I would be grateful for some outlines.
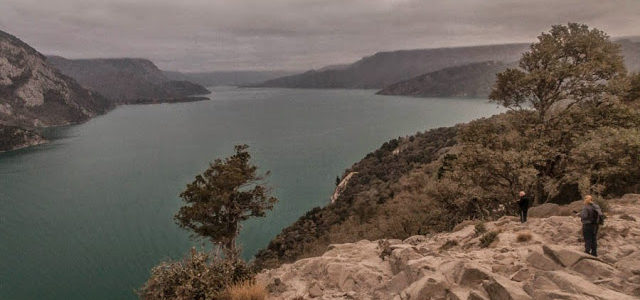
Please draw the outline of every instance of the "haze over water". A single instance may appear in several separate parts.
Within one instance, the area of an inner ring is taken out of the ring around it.
[[[308,90],[213,88],[212,101],[175,104],[124,106],[84,124],[51,130],[52,143],[39,147],[0,155],[0,294],[3,299],[136,299],[133,290],[147,280],[150,268],[164,259],[182,257],[196,242],[188,239],[188,232],[178,228],[172,218],[181,204],[177,194],[213,159],[231,154],[235,144],[248,143],[255,162],[262,170],[271,170],[269,181],[280,201],[267,217],[246,222],[240,238],[246,259],[250,258],[284,227],[290,224],[311,208],[328,204],[337,175],[391,138],[408,135],[431,128],[452,125],[501,112],[500,108],[481,99],[425,99],[374,95],[373,90]]]

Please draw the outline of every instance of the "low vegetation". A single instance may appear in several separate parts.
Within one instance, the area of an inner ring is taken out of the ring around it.
[[[152,269],[150,278],[139,291],[141,299],[211,299],[254,300],[265,299],[265,288],[253,281],[254,271],[239,256],[239,250],[236,244],[236,239],[241,227],[241,222],[253,217],[263,217],[268,210],[272,209],[277,199],[271,196],[269,187],[263,182],[268,173],[262,175],[257,172],[258,168],[252,164],[247,145],[237,145],[233,155],[224,159],[217,159],[201,174],[194,179],[179,196],[185,201],[185,206],[181,207],[174,218],[180,227],[191,230],[194,237],[209,240],[213,245],[214,253],[199,252],[193,249],[188,257],[180,261],[162,263]]]
[[[151,270],[151,275],[143,287],[138,290],[139,297],[146,300],[165,299],[224,299],[225,293],[228,287],[251,279],[253,274],[247,265],[242,262],[235,262],[215,256],[205,252],[200,252],[193,249],[183,260],[163,262]]]
[[[532,234],[529,232],[519,232],[516,238],[517,242],[522,243],[530,241],[532,238]]]
[[[499,232],[495,231],[489,231],[482,235],[479,240],[480,244],[480,247],[485,248],[489,247],[494,241],[498,238]]]
[[[227,286],[226,291],[225,289],[223,300],[262,300],[267,299],[268,293],[264,285],[250,280],[245,281]]]

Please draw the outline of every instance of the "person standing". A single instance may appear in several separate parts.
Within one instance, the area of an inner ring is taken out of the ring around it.
[[[589,254],[597,258],[597,235],[599,223],[600,219],[603,214],[600,207],[594,203],[591,195],[587,195],[584,199],[584,205],[582,210],[580,214],[582,224],[582,228],[583,236],[585,244],[585,253]]]
[[[519,198],[518,203],[520,211],[520,217],[521,223],[525,223],[527,220],[528,209],[530,205],[530,200],[529,198],[524,191],[520,191],[519,194]]]

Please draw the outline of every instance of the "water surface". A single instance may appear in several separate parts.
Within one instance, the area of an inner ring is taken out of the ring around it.
[[[290,224],[309,209],[327,204],[337,175],[389,139],[436,127],[447,126],[496,113],[500,109],[482,99],[425,99],[374,95],[372,90],[313,90],[213,88],[212,100],[191,103],[124,106],[81,125],[51,130],[52,143],[34,148],[0,155],[0,299],[135,299],[132,291],[145,281],[151,267],[164,259],[182,257],[196,242],[189,240],[187,232],[178,228],[171,219],[180,205],[179,192],[214,159],[232,154],[234,144],[248,143],[257,165],[273,173],[269,180],[280,202],[266,218],[247,222],[240,238],[246,258],[250,258],[284,227]]]

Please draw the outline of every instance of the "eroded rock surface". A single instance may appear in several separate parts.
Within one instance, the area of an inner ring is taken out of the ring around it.
[[[426,236],[416,236],[405,240],[371,241],[364,240],[356,243],[333,245],[322,256],[304,259],[258,274],[258,280],[273,286],[276,281],[279,288],[272,290],[270,299],[391,299],[398,300],[431,299],[515,299],[604,299],[619,300],[640,298],[640,228],[635,220],[640,220],[640,195],[626,195],[622,199],[612,200],[606,224],[600,229],[599,245],[601,257],[596,258],[583,253],[579,218],[575,216],[553,216],[546,218],[530,218],[527,224],[520,224],[516,217],[506,217],[485,224],[488,230],[499,232],[496,241],[483,249],[472,224],[459,227],[457,231]]]

